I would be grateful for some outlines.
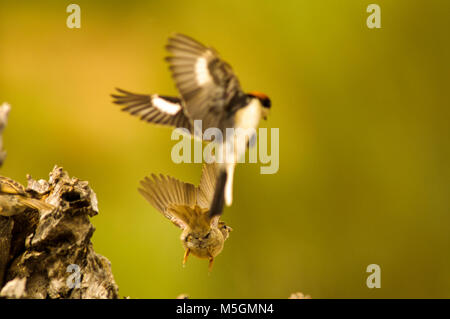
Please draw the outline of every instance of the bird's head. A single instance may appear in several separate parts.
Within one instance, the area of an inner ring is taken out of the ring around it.
[[[257,99],[261,105],[262,109],[262,116],[264,120],[268,120],[267,119],[271,105],[271,101],[269,97],[265,94],[257,91],[254,91],[247,94],[250,98]]]
[[[190,229],[186,229],[181,236],[181,240],[185,249],[190,251],[190,253],[200,258],[213,258],[219,254],[222,251],[224,243],[224,238],[222,232],[216,227],[212,227],[205,231],[197,231]]]
[[[221,221],[219,221],[218,226],[219,230],[221,231],[224,238],[225,241],[229,236],[229,234],[233,229],[225,224],[225,222]]]

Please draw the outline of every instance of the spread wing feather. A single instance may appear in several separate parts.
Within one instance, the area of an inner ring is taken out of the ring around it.
[[[140,119],[151,123],[185,128],[192,132],[190,120],[185,116],[181,99],[174,97],[163,96],[158,94],[146,95],[132,93],[121,89],[117,89],[118,93],[110,95],[114,98],[113,103],[117,104],[122,106],[122,110],[140,118]]]
[[[176,206],[184,206],[193,207],[196,203],[196,187],[189,183],[185,183],[169,176],[151,174],[151,177],[145,177],[143,181],[140,182],[141,186],[138,190],[148,202],[176,225],[184,230],[186,226],[185,222],[170,213],[170,208],[176,208]]]
[[[202,170],[202,175],[198,188],[191,184],[180,181],[172,177],[160,174],[159,176],[153,174],[149,177],[146,177],[140,182],[141,186],[138,190],[149,203],[177,226],[183,229],[187,226],[189,219],[186,214],[181,214],[187,210],[192,214],[198,214],[200,211],[206,213],[209,209],[214,195],[217,172],[216,168],[217,164],[214,163],[210,164],[204,164]],[[219,216],[213,219],[213,223],[217,224]]]
[[[165,59],[169,62],[173,78],[186,106],[186,112],[191,120],[203,120],[203,130],[212,127],[219,127],[219,123],[222,123],[226,112],[225,112],[231,101],[245,96],[240,87],[239,81],[234,74],[230,65],[221,59],[216,51],[212,48],[207,47],[195,40],[185,35],[177,34],[169,39],[166,49],[172,54]]]

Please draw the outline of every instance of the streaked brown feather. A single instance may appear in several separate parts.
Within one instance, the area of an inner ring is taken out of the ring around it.
[[[190,223],[190,219],[186,217],[186,213],[197,216],[200,212],[205,215],[204,220],[210,223],[212,220],[208,216],[209,207],[213,197],[216,178],[216,164],[204,164],[202,170],[202,175],[198,188],[192,184],[183,182],[172,177],[161,174],[158,176],[152,173],[150,177],[146,177],[140,182],[141,186],[138,190],[147,201],[167,218],[183,229]],[[213,221],[217,223],[217,217]]]

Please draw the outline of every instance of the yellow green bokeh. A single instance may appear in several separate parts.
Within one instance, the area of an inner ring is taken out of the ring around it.
[[[376,0],[381,8],[382,29],[370,30],[366,25],[368,1],[351,0],[289,1],[236,0],[220,1],[73,1],[81,6],[81,30],[66,28],[68,1],[0,1],[0,103],[6,100],[13,106],[3,140],[8,156],[0,173],[25,183],[25,174],[44,179],[55,164],[63,166],[71,175],[90,182],[99,199],[100,214],[91,220],[97,229],[92,240],[96,251],[109,259],[122,296],[137,298],[173,298],[184,292],[195,298],[285,298],[298,290],[315,298],[432,298],[450,298],[450,228],[449,35],[450,1]],[[225,210],[224,220],[235,229],[209,275],[206,261],[190,258],[186,268],[181,267],[183,250],[178,238],[181,232],[154,210],[137,192],[138,182],[149,173],[164,173],[197,184],[201,168],[199,164],[176,164],[171,161],[171,129],[149,125],[120,111],[108,95],[117,87],[141,93],[177,94],[164,60],[166,38],[174,32],[182,32],[216,48],[233,67],[245,91],[260,90],[272,97],[271,117],[262,126],[280,128],[280,169],[276,175],[259,175],[259,164],[243,164],[236,168],[234,204]],[[365,267],[373,263],[381,265],[381,289],[367,289]]]

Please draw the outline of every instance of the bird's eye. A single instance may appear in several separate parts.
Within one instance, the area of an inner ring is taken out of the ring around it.
[[[271,100],[268,98],[263,98],[265,99],[261,99],[261,104],[262,102],[263,107],[267,108],[271,108]]]

